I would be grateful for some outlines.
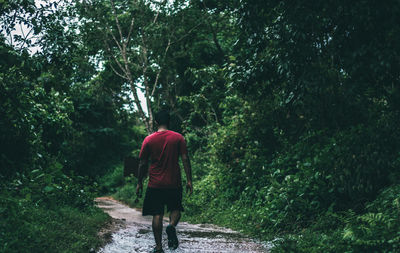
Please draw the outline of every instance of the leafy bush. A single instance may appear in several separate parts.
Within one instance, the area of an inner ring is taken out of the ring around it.
[[[400,185],[394,185],[383,190],[375,200],[367,205],[367,213],[360,215],[355,215],[346,226],[343,231],[343,239],[350,244],[353,248],[359,252],[366,251],[397,252],[400,250],[400,235],[399,231],[400,225]]]
[[[279,240],[275,240],[272,252],[398,252],[400,245],[399,235],[398,231],[400,226],[399,213],[400,212],[399,199],[400,188],[399,185],[393,185],[382,191],[375,200],[367,204],[366,213],[358,214],[351,210],[345,212],[337,213],[328,212],[316,219],[311,226],[299,232],[294,234],[290,232],[282,236]]]
[[[393,217],[398,217],[395,204],[388,205],[383,203],[396,203],[396,198],[383,201],[381,196],[389,193],[383,193],[377,198],[378,191],[391,185],[399,175],[394,172],[399,168],[399,136],[394,132],[392,116],[386,115],[375,125],[357,125],[338,131],[325,130],[311,131],[303,135],[294,143],[280,139],[281,147],[269,160],[267,155],[269,151],[257,142],[258,135],[250,134],[248,121],[236,116],[212,133],[207,151],[200,150],[194,156],[194,174],[198,165],[209,173],[197,178],[199,182],[195,183],[195,194],[185,202],[186,208],[184,219],[196,222],[213,222],[271,239],[277,236],[282,239],[276,241],[276,252],[340,252],[349,251],[364,252],[372,250],[393,252],[397,250],[397,232],[399,227]],[[276,131],[277,139],[283,137]],[[388,213],[384,215],[383,211],[385,206]],[[373,206],[376,210],[370,211]],[[393,196],[395,191],[391,190]]]
[[[22,174],[10,182],[2,182],[0,193],[0,243],[2,252],[87,252],[92,248],[98,247],[100,243],[97,232],[110,218],[109,216],[93,205],[95,188],[82,184],[88,178],[70,178],[61,173],[60,168],[52,168],[51,173],[43,171],[34,170],[27,174]]]
[[[100,190],[102,194],[113,193],[120,187],[124,185],[126,180],[125,179],[123,174],[125,169],[121,165],[116,167],[108,173],[100,178],[99,180]]]
[[[0,238],[1,252],[88,252],[92,248],[94,249],[101,245],[97,234],[99,229],[109,220],[109,216],[99,209],[93,207],[88,209],[83,210],[67,206],[60,206],[57,208],[48,208],[35,205],[22,199],[5,199],[1,196],[2,207],[0,210]]]

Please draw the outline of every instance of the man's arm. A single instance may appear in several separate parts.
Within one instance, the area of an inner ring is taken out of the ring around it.
[[[143,180],[147,173],[148,167],[148,160],[143,158],[141,159],[140,160],[138,171],[138,180],[141,184],[143,181]]]
[[[140,160],[138,171],[138,181],[136,193],[140,198],[143,190],[143,180],[146,174],[147,174],[148,166],[148,159],[142,158]]]
[[[184,168],[187,180],[187,184],[186,187],[187,191],[191,191],[190,192],[189,194],[191,195],[193,191],[192,180],[192,173],[191,166],[189,158],[187,154],[182,154],[182,161]]]

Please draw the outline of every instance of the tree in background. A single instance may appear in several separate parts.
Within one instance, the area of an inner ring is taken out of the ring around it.
[[[59,163],[67,174],[75,173],[95,177],[103,174],[130,152],[136,135],[134,127],[137,123],[135,115],[125,110],[126,105],[120,79],[116,78],[108,72],[96,69],[97,62],[88,56],[88,49],[79,35],[76,19],[77,12],[74,6],[68,3],[52,3],[37,7],[34,3],[27,3],[21,7],[8,2],[3,3],[4,11],[1,16],[3,33],[17,41],[15,48],[5,45],[5,37],[2,37],[2,50],[1,89],[2,103],[1,116],[2,146],[1,169],[3,175],[11,176],[17,173],[46,167],[49,161]],[[14,35],[10,33],[20,22],[34,37]],[[33,46],[40,50],[34,54],[29,56],[28,51]]]
[[[168,106],[182,123],[184,119],[182,113],[186,113],[178,104],[178,97],[194,88],[192,82],[195,80],[188,80],[191,70],[196,71],[192,67],[208,66],[215,63],[221,64],[225,56],[222,47],[218,34],[229,24],[229,16],[225,14],[212,15],[205,7],[203,3],[190,4],[186,1],[175,1],[171,3],[164,1],[157,3],[146,1],[134,1],[129,3],[122,1],[92,1],[79,5],[81,15],[85,18],[81,28],[88,44],[93,47],[92,54],[102,57],[108,67],[129,86],[133,97],[133,101],[149,134],[153,131],[153,110],[162,106]],[[138,89],[142,90],[146,100],[148,116],[144,112],[138,96]]]

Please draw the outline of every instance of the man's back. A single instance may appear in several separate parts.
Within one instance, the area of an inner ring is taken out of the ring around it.
[[[178,162],[181,155],[187,181],[186,186],[187,192],[192,193],[193,189],[190,163],[187,151],[186,142],[181,134],[168,130],[170,120],[169,111],[161,110],[155,114],[155,121],[158,126],[158,131],[146,137],[143,142],[140,154],[140,160],[138,176],[138,183],[136,189],[136,193],[139,197],[143,190],[143,179],[148,169],[148,161],[150,157],[151,165],[149,171],[149,182],[143,203],[142,216],[153,215],[152,228],[156,246],[151,253],[163,253],[161,240],[162,236],[163,218],[165,205],[169,213],[170,223],[167,227],[166,231],[168,238],[168,247],[173,250],[177,248],[179,243],[176,233],[176,227],[181,216],[181,212],[184,211],[182,203],[182,190],[181,174]]]
[[[181,172],[179,166],[179,156],[183,154],[187,154],[187,150],[186,143],[182,135],[173,131],[166,130],[156,132],[146,137],[143,143],[141,151],[139,155],[140,159],[145,159],[150,158],[151,164],[149,171],[149,182],[148,187],[155,188],[178,188],[182,187],[181,178]]]

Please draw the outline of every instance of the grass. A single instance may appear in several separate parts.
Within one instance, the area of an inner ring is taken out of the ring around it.
[[[98,248],[103,243],[98,236],[98,232],[111,218],[97,207],[91,207],[83,210],[67,206],[52,208],[37,207],[33,205],[22,204],[16,209],[3,210],[0,214],[1,219],[0,224],[0,252],[63,252],[67,253],[89,252]]]

